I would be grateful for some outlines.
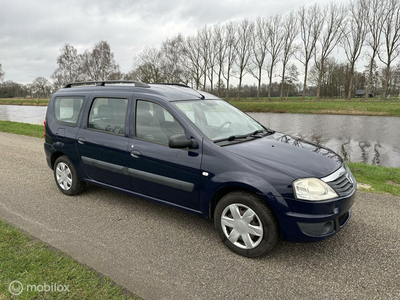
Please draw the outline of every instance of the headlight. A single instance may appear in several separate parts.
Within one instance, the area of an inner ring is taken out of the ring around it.
[[[293,186],[296,198],[298,199],[307,200],[313,201],[326,200],[338,197],[337,193],[328,185],[324,182],[317,178],[307,178],[303,179],[299,179],[293,182]]]

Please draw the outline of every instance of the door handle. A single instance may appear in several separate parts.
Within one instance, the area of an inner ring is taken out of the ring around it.
[[[78,138],[78,143],[81,144],[85,144],[86,140],[83,138]]]
[[[132,157],[137,158],[138,158],[142,155],[140,151],[136,150],[132,150],[130,153]]]

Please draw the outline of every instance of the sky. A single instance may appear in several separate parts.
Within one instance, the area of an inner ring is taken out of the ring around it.
[[[253,21],[259,16],[264,18],[278,14],[282,15],[303,5],[311,5],[317,2],[322,5],[337,0],[217,0],[192,1],[186,0],[120,0],[116,1],[104,0],[91,1],[87,0],[70,0],[66,1],[52,0],[0,0],[0,62],[5,73],[5,80],[11,80],[22,84],[30,83],[39,76],[49,78],[57,67],[56,60],[62,46],[67,43],[75,47],[79,53],[92,49],[96,43],[102,40],[108,41],[122,72],[126,73],[133,69],[133,57],[142,51],[145,46],[152,46],[159,47],[163,41],[181,33],[185,36],[195,35],[198,29],[204,26],[227,22],[233,20],[240,21],[246,18]],[[348,4],[349,0],[344,0],[340,1]]]

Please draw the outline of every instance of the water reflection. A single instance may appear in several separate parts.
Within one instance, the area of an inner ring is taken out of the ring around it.
[[[333,152],[323,147],[323,145],[317,142],[310,139],[307,141],[299,138],[276,132],[276,133],[267,137],[271,139],[293,145],[297,147],[303,148],[316,153],[326,156],[331,159],[338,161],[340,160],[338,156]]]
[[[283,114],[257,113],[250,113],[250,115],[264,125],[279,132],[283,132],[289,135],[298,137],[302,139],[331,149],[343,157],[345,160],[355,162],[363,162],[368,164],[395,167],[400,167],[400,117],[392,117],[358,116],[331,115]]]

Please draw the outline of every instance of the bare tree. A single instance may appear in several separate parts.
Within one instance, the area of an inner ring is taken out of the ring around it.
[[[343,34],[342,44],[348,61],[350,66],[350,75],[349,73],[350,80],[347,98],[349,101],[351,98],[353,93],[354,71],[356,62],[360,56],[368,31],[366,24],[366,18],[367,12],[366,8],[364,4],[364,0],[357,0],[354,2],[350,3],[349,10],[349,16],[346,23],[342,28]]]
[[[61,54],[57,57],[57,61],[58,67],[51,76],[55,83],[56,87],[61,88],[59,87],[63,86],[68,83],[82,80],[81,69],[81,57],[73,46],[67,43],[60,49]]]
[[[246,68],[251,54],[251,50],[253,46],[252,41],[252,36],[254,28],[254,24],[247,19],[245,19],[238,25],[238,37],[236,47],[236,51],[237,57],[236,62],[238,69],[238,77],[239,81],[238,90],[238,99],[240,99],[240,96],[243,78],[247,72],[246,73]]]
[[[214,35],[214,30],[211,29],[213,28],[209,28],[209,39],[210,39],[208,55],[208,65],[207,76],[209,80],[211,89],[210,90],[212,94],[214,91],[214,77],[215,69],[217,62],[217,45],[216,38]]]
[[[217,96],[220,97],[222,81],[222,75],[226,60],[228,47],[227,42],[227,38],[226,27],[219,25],[221,24],[216,24],[213,28],[213,42],[215,45],[215,49],[216,69],[214,70],[218,80],[217,85]]]
[[[114,58],[114,54],[111,50],[109,43],[106,41],[101,41],[97,43],[92,51],[87,51],[81,56],[82,62],[82,72],[86,75],[86,79],[93,80],[99,80],[116,79],[114,74],[120,74],[120,69]]]
[[[183,62],[185,68],[189,71],[192,80],[193,78],[196,89],[200,89],[200,82],[202,75],[201,67],[202,65],[202,58],[200,52],[200,44],[199,37],[198,35],[194,37],[188,37],[185,42],[183,46],[183,52],[185,59]]]
[[[384,42],[383,44],[385,51],[377,53],[380,60],[385,66],[385,74],[384,78],[382,96],[382,100],[386,99],[391,70],[391,65],[394,60],[399,56],[400,38],[400,0],[388,0],[384,8],[384,14],[382,26],[382,31]]]
[[[152,83],[163,82],[165,79],[163,67],[163,61],[161,53],[157,48],[153,47],[145,47],[144,49],[138,56],[134,58],[134,62],[135,74],[138,78],[140,80],[144,82]]]
[[[271,96],[271,92],[273,75],[273,71],[280,58],[281,53],[282,55],[283,44],[284,46],[282,23],[282,16],[277,15],[268,19],[267,25],[268,29],[267,36],[269,43],[269,47],[267,47],[267,51],[269,54],[269,63],[267,71],[269,79],[268,100],[270,100]]]
[[[302,42],[301,50],[299,54],[298,60],[304,65],[304,78],[302,98],[304,101],[307,88],[307,79],[308,73],[309,63],[314,54],[317,41],[319,37],[324,21],[320,8],[317,3],[307,8],[304,6],[300,8],[297,12],[299,22],[300,30],[300,34]]]
[[[325,7],[322,15],[324,19],[322,30],[319,40],[320,47],[319,54],[315,53],[315,63],[317,68],[319,72],[318,81],[317,91],[316,96],[316,100],[319,100],[320,96],[322,78],[325,72],[324,65],[325,61],[333,50],[337,45],[341,39],[342,35],[342,28],[346,15],[344,5],[332,3]]]
[[[202,73],[203,83],[203,89],[205,90],[206,86],[208,69],[209,69],[209,61],[210,57],[209,53],[211,50],[211,33],[210,29],[206,26],[203,27],[203,28],[199,30],[197,34],[198,38],[199,48],[201,60],[200,64],[200,68]]]
[[[0,82],[2,82],[3,81],[5,76],[5,72],[3,71],[1,63],[0,64]]]
[[[257,99],[261,98],[260,97],[261,85],[262,77],[262,73],[265,63],[267,52],[267,48],[269,47],[268,30],[268,24],[265,19],[259,17],[256,22],[256,26],[252,36],[253,42],[252,53],[250,61],[247,68],[248,72],[255,78],[256,78],[258,83],[257,92]]]
[[[226,30],[225,35],[226,41],[225,39],[227,51],[226,52],[226,69],[223,69],[223,76],[226,80],[227,84],[226,93],[226,100],[229,100],[230,79],[235,61],[236,61],[237,54],[236,50],[238,41],[236,33],[237,33],[238,25],[236,22],[230,22],[228,23],[227,23],[225,28]]]
[[[163,57],[163,70],[166,81],[172,83],[180,83],[182,82],[186,84],[188,83],[188,79],[185,73],[182,62],[183,58],[183,47],[184,41],[183,37],[180,33],[178,36],[168,39],[162,43],[161,50],[161,54]]]
[[[285,77],[285,73],[287,68],[287,64],[298,48],[294,45],[294,41],[299,33],[298,25],[298,21],[294,12],[293,11],[284,17],[283,24],[283,37],[282,60],[282,73],[281,77],[282,77],[281,83],[280,94],[280,100],[282,100],[284,95]]]
[[[34,93],[39,97],[46,98],[44,97],[49,96],[50,92],[49,90],[50,86],[49,82],[46,78],[42,77],[38,77],[33,81],[32,85],[33,84]]]
[[[384,21],[384,17],[385,7],[386,0],[364,0],[363,4],[366,6],[367,13],[366,16],[367,24],[369,33],[367,37],[367,43],[369,47],[371,52],[369,55],[370,58],[369,63],[369,71],[367,81],[366,91],[365,95],[365,99],[368,99],[371,89],[373,75],[374,69],[375,59],[378,54],[381,45],[382,25]]]

